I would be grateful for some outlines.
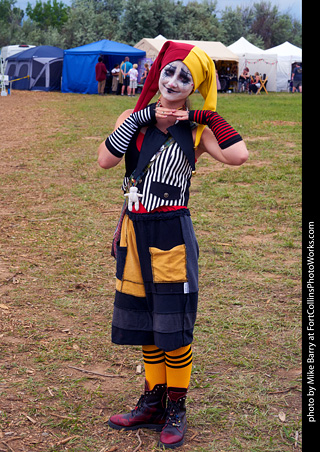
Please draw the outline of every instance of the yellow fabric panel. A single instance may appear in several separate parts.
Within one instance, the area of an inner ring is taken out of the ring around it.
[[[127,247],[127,252],[126,259],[122,281],[116,279],[116,289],[121,292],[139,297],[145,297],[146,295],[140,265],[136,242],[136,238],[133,224],[129,217],[125,215],[123,222],[121,231],[120,246],[123,247]]]
[[[184,244],[175,247],[169,250],[162,250],[154,247],[150,247],[149,249],[151,256],[151,262],[153,275],[153,279],[154,283],[181,282],[187,282],[186,255],[186,248]]]
[[[205,101],[202,109],[215,111],[217,102],[217,89],[215,65],[212,59],[201,49],[195,46],[192,49],[188,55],[183,61],[189,69],[192,75],[195,87],[198,89]],[[202,133],[205,125],[199,125],[197,129],[195,144],[195,149],[199,145]]]
[[[144,285],[142,284],[137,283],[125,280],[121,281],[118,279],[116,279],[116,290],[119,292],[124,293],[129,295],[133,295],[137,297],[145,297],[146,295]]]

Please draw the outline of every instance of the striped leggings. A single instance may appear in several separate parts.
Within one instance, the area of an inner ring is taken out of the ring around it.
[[[142,346],[145,369],[145,374],[150,390],[152,390],[156,384],[167,384],[168,387],[181,388],[188,388],[190,381],[192,366],[192,350],[190,345],[182,347],[173,351],[165,352],[154,345],[150,346]]]

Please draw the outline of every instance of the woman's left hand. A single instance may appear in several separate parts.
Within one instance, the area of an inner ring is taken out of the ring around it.
[[[189,119],[189,115],[188,111],[173,109],[162,107],[156,107],[155,111],[156,113],[156,119],[163,119],[169,117],[173,117],[177,119],[178,120],[187,120]]]

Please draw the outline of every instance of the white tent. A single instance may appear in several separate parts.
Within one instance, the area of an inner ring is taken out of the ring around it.
[[[252,44],[243,37],[242,37],[234,43],[228,46],[229,50],[238,55],[239,59],[239,65],[238,67],[239,71],[238,76],[240,75],[245,67],[248,67],[250,75],[254,75],[255,72],[259,72],[261,75],[265,74],[268,78],[267,87],[266,85],[268,91],[277,91],[277,55],[274,53],[267,54],[264,50]]]
[[[177,40],[171,40],[177,42],[183,42],[188,44],[195,45],[203,50],[207,53],[209,57],[216,61],[232,61],[237,62],[239,61],[239,57],[220,42],[207,41]],[[134,47],[146,52],[146,57],[155,60],[159,52],[163,45],[167,40],[163,37],[159,39],[157,38],[152,39],[150,38],[144,38],[137,43]]]
[[[264,50],[263,50],[249,42],[243,37],[242,37],[232,44],[228,46],[228,49],[238,54],[239,53],[255,53],[260,54],[264,53]]]
[[[293,45],[287,41],[282,44],[278,46],[269,49],[264,52],[267,54],[277,54],[277,91],[287,91],[288,87],[288,82],[291,78],[292,72],[292,64],[297,62],[302,63],[302,49],[298,47]]]

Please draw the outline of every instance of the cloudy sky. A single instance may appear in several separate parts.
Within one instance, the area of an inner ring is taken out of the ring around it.
[[[298,20],[302,21],[302,0],[266,0],[271,2],[272,4],[278,6],[280,12],[284,13],[289,12],[292,16]],[[218,0],[217,3],[218,4],[217,9],[223,10],[227,5],[234,8],[237,6],[249,6],[256,2],[259,2],[259,0]],[[17,0],[16,5],[25,11],[28,1],[33,5],[36,3],[36,0]],[[71,0],[62,0],[64,4],[71,5]]]

